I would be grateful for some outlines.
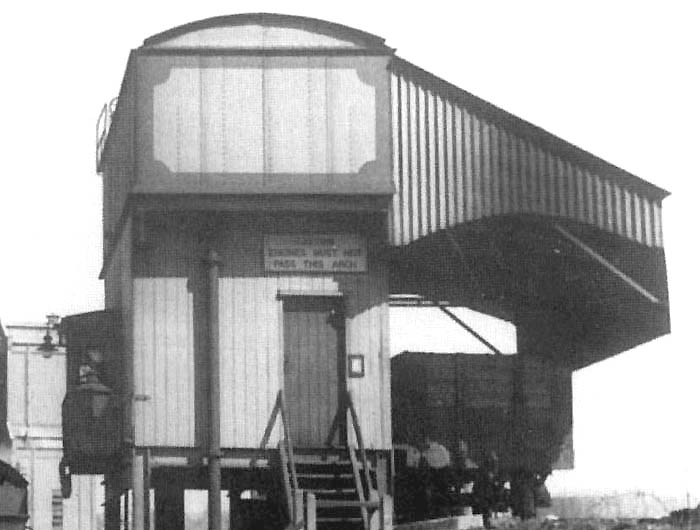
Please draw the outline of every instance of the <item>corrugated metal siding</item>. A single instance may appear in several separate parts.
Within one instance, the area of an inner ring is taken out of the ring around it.
[[[134,392],[146,399],[135,401],[133,409],[136,430],[135,435],[137,445],[171,446],[194,446],[194,371],[193,302],[186,278],[135,278],[133,282],[133,318]]]
[[[393,245],[404,245],[444,228],[486,217],[504,214],[535,214],[572,219],[619,235],[648,246],[662,247],[661,204],[657,194],[647,194],[622,184],[608,175],[594,172],[539,144],[514,132],[505,125],[494,123],[440,88],[441,81],[434,77],[429,83],[425,74],[411,76],[409,67],[391,73],[391,85],[394,184],[396,189],[391,214]]]

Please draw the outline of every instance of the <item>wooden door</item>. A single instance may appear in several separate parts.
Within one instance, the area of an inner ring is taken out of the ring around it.
[[[284,387],[292,441],[298,447],[323,447],[337,411],[340,393],[345,383],[345,321],[341,298],[299,296],[286,299],[284,305]]]

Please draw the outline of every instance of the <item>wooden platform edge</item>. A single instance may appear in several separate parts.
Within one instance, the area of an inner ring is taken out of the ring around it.
[[[472,515],[462,515],[416,522],[394,525],[394,530],[463,530],[483,528],[481,517]]]

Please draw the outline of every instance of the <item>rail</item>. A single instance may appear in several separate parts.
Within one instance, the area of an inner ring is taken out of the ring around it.
[[[97,121],[96,126],[96,168],[97,172],[100,172],[100,168],[102,156],[106,143],[112,120],[113,115],[117,105],[118,98],[116,97],[104,104]]]

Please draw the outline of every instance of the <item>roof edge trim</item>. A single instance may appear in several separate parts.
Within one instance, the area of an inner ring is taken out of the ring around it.
[[[345,25],[314,18],[292,15],[269,13],[244,13],[246,14],[227,15],[208,18],[174,27],[146,38],[143,43],[142,49],[158,45],[172,39],[195,31],[218,27],[247,25],[252,24],[300,29],[350,41],[368,49],[380,49],[393,54],[393,49],[386,46],[384,38]]]

